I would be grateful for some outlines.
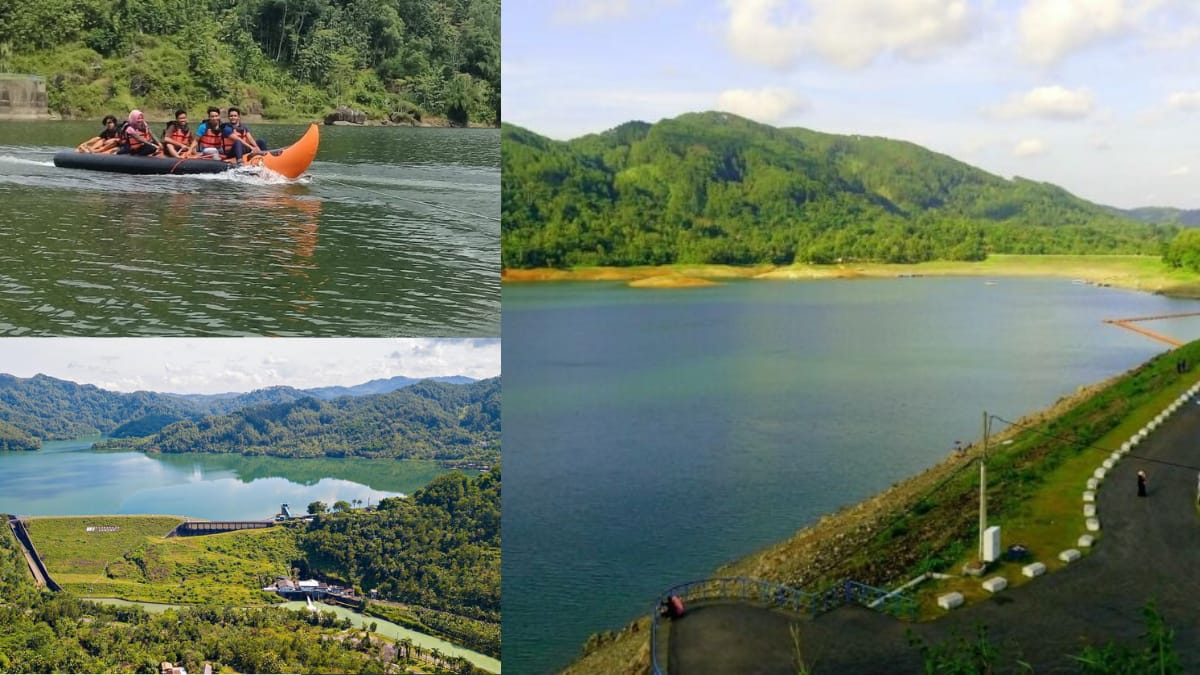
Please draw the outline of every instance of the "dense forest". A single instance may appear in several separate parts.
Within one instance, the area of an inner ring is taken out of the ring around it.
[[[507,124],[502,133],[502,262],[510,268],[691,263],[742,264],[830,263],[849,260],[907,263],[931,260],[981,260],[991,253],[1037,254],[1130,253],[1160,255],[1180,228],[1137,221],[1123,213],[1082,200],[1053,185],[1019,178],[1007,180],[911,143],[881,138],[825,134],[798,128],[774,128],[721,112],[687,114],[653,124],[634,122],[565,143]]]
[[[300,546],[305,555],[306,573],[337,578],[365,590],[376,590],[381,597],[438,611],[423,611],[417,614],[420,623],[465,645],[498,658],[500,654],[501,475],[498,468],[474,479],[458,472],[442,475],[408,498],[384,498],[374,511],[346,511],[317,517],[300,536]]]
[[[349,619],[339,619],[331,612],[318,614],[277,609],[242,609],[223,607],[194,607],[151,615],[139,607],[103,605],[80,600],[67,593],[52,594],[34,588],[26,563],[7,524],[0,526],[0,634],[0,672],[143,672],[157,672],[163,660],[184,666],[189,672],[201,672],[205,663],[213,664],[215,671],[274,673],[278,672],[377,673],[411,672],[406,666],[423,651],[411,644],[388,644],[353,627]],[[470,664],[460,659],[443,659],[454,672],[471,672]]]
[[[0,71],[31,73],[45,77],[52,110],[65,116],[97,115],[139,108],[165,112],[180,107],[199,113],[207,105],[239,105],[245,113],[278,119],[320,117],[340,103],[362,109],[376,119],[413,120],[439,116],[456,124],[497,124],[500,116],[500,0],[140,0],[48,0],[36,3],[0,3]]]
[[[460,386],[427,380],[387,394],[339,398],[327,402],[309,396],[292,402],[265,404],[243,408],[226,415],[184,420],[168,425],[154,435],[140,440],[113,440],[103,445],[108,448],[129,447],[155,453],[203,452],[261,454],[289,457],[350,457],[498,461],[500,439],[500,378],[494,378]]]
[[[270,387],[249,392],[214,395],[182,395],[147,392],[119,393],[41,375],[23,378],[0,374],[0,449],[36,449],[42,440],[61,440],[104,433],[121,440],[154,435],[174,422],[199,422],[208,416],[223,416],[251,407],[266,406],[260,416],[242,416],[242,420],[273,419],[274,423],[283,422],[291,410],[285,405],[307,399],[311,402],[301,405],[322,407],[311,397],[328,398],[338,395],[347,397],[347,401],[334,402],[324,407],[329,410],[349,406],[348,398],[378,391],[387,392],[419,385],[422,381],[400,376],[349,387],[326,387],[304,390],[283,386]],[[493,414],[494,422],[499,423],[497,400],[485,412],[482,402],[477,414]],[[451,382],[474,382],[467,377],[434,378]],[[420,390],[427,393],[449,391],[460,385],[443,384],[450,389]],[[474,418],[467,423],[478,428],[481,422]],[[445,424],[449,421],[433,414],[438,423]],[[181,451],[175,442],[167,452]],[[130,446],[135,441],[120,441]],[[452,442],[447,435],[442,440]]]
[[[82,385],[41,375],[30,378],[20,378],[0,373],[0,421],[35,438],[45,440],[60,440],[109,432],[126,422],[157,415],[175,420],[200,413],[189,404],[167,395],[144,392],[125,394],[103,390],[92,385]]]

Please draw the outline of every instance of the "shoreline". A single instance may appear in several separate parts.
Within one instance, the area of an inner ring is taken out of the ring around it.
[[[1200,298],[1200,274],[1167,268],[1157,256],[1041,255],[993,255],[981,262],[938,261],[912,264],[848,263],[829,265],[794,264],[785,266],[763,265],[740,266],[722,265],[670,265],[656,266],[501,269],[501,282],[511,284],[549,282],[625,282],[631,287],[666,288],[685,288],[713,285],[733,280],[794,281],[937,277],[1050,277],[1077,280],[1089,284],[1187,298]]]

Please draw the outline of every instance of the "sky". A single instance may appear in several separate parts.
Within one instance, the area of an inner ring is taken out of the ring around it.
[[[798,126],[831,133],[879,136],[910,141],[1005,177],[1019,176],[1054,183],[1087,200],[1119,207],[1153,206],[1200,207],[1200,3],[1195,0],[515,0],[502,3],[503,120],[561,141],[608,129],[630,120],[653,122],[688,112],[720,109],[775,126]]]
[[[176,393],[210,393],[243,392],[279,384],[303,388],[337,385],[350,386],[376,379],[403,375],[416,378],[461,375],[479,380],[500,375],[500,339],[224,338],[187,339],[183,338],[6,338],[0,341],[0,372],[28,378],[38,373],[122,393],[140,390]]]

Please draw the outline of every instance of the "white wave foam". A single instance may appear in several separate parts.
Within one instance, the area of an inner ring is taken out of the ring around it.
[[[209,181],[230,182],[247,185],[269,185],[308,184],[312,177],[306,174],[294,180],[288,178],[265,167],[246,166],[215,174],[192,174],[184,177],[188,178]]]
[[[8,155],[0,155],[0,162],[18,164],[42,166],[49,167],[53,167],[54,165],[53,161],[40,161]]]

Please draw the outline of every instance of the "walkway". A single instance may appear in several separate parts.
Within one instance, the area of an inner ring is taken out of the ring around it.
[[[1200,673],[1200,522],[1196,508],[1197,472],[1139,460],[1132,455],[1193,466],[1200,465],[1200,407],[1194,399],[1172,416],[1110,471],[1097,496],[1103,536],[1092,553],[1067,569],[1036,579],[1025,586],[1000,592],[987,601],[956,610],[936,621],[913,625],[861,607],[845,606],[811,620],[746,606],[718,605],[699,607],[669,626],[669,675],[724,672],[794,675],[792,639],[787,626],[799,622],[802,656],[814,675],[829,673],[923,673],[921,658],[905,637],[909,629],[927,643],[941,642],[953,636],[974,637],[979,623],[987,626],[990,639],[1006,655],[1002,663],[1010,666],[1017,656],[1034,665],[1038,674],[1078,672],[1077,664],[1068,656],[1079,653],[1087,643],[1102,645],[1110,640],[1133,644],[1146,632],[1141,609],[1151,598],[1176,636],[1175,645],[1185,673]],[[1136,498],[1136,473],[1140,468],[1149,475],[1149,497]],[[1080,476],[1078,492],[1082,493],[1086,476]]]

